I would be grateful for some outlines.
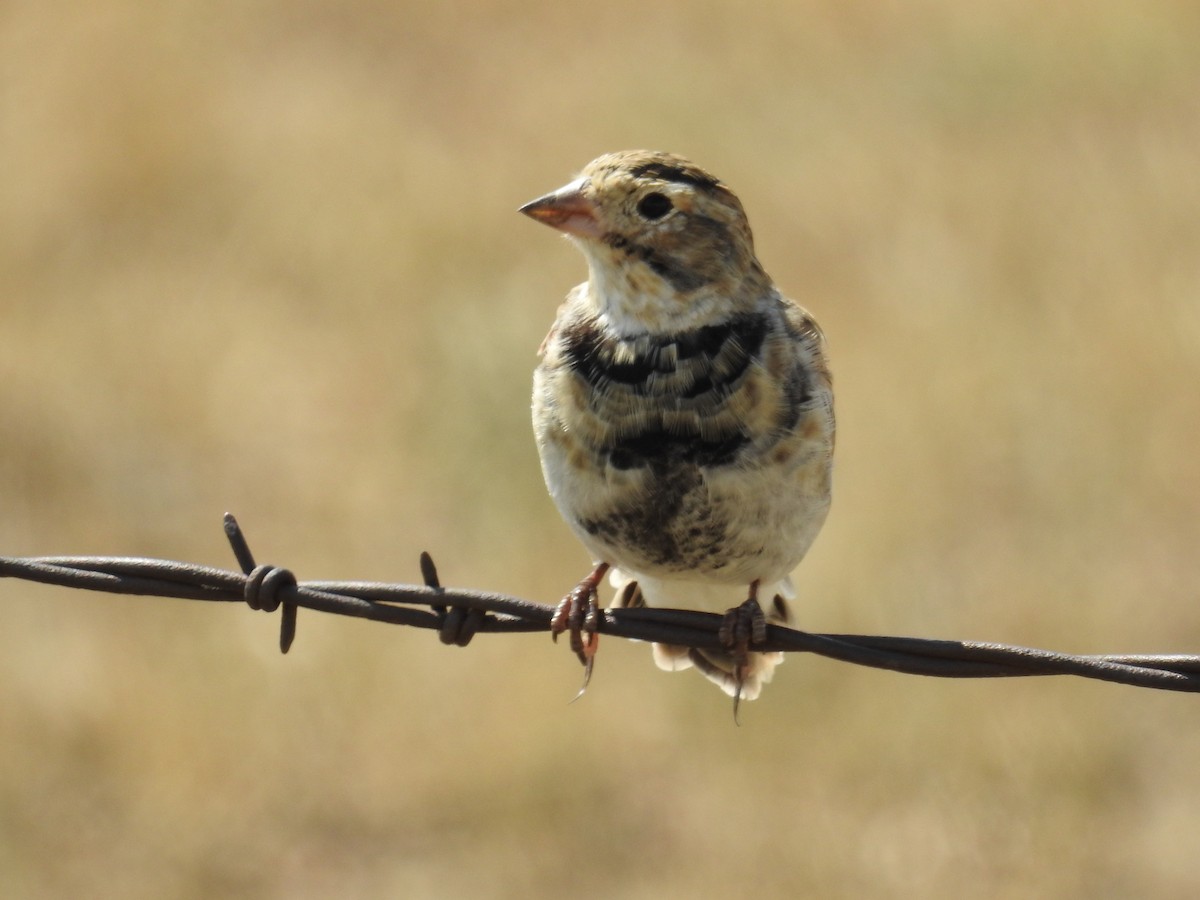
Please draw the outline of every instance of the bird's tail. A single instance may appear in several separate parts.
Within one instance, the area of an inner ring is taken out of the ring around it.
[[[740,687],[735,673],[736,664],[732,655],[725,650],[654,643],[653,648],[654,662],[665,671],[680,671],[694,667],[731,697],[752,700],[758,697],[764,685],[771,681],[776,666],[783,661],[784,654],[779,652],[749,654]],[[650,606],[700,609],[715,612],[725,612],[745,600],[748,587],[667,580],[634,576],[614,569],[610,580],[617,589],[614,605],[622,607]],[[795,596],[791,581],[786,579],[760,586],[758,596],[768,622],[786,625],[791,619],[787,601]]]

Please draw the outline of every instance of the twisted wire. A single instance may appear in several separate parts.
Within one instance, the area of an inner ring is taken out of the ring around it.
[[[59,556],[28,558],[0,558],[0,576],[93,591],[217,602],[243,602],[255,610],[281,613],[280,649],[286,654],[295,638],[299,608],[437,631],[443,643],[464,646],[477,634],[548,632],[554,607],[503,594],[442,586],[432,558],[424,552],[419,559],[423,585],[355,581],[299,581],[287,568],[257,563],[235,518],[227,513],[223,524],[241,573],[185,562],[132,557]],[[853,664],[911,674],[952,678],[980,678],[1069,675],[1146,688],[1200,693],[1200,656],[1177,654],[1127,654],[1075,655],[997,643],[887,636],[811,633],[770,624],[766,641],[751,648],[760,651],[806,652]],[[688,610],[640,608],[603,610],[598,632],[624,638],[703,648],[720,648],[720,615]]]

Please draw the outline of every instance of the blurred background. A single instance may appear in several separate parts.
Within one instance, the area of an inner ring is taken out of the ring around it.
[[[797,578],[801,628],[1004,641],[1076,652],[1200,652],[1200,5],[1166,0],[671,3],[135,2],[14,2],[0,11],[0,555],[150,555],[234,568],[219,517],[236,512],[259,559],[288,565],[303,579],[418,580],[417,553],[428,548],[447,582],[552,602],[583,575],[588,562],[545,496],[528,421],[530,370],[559,300],[586,272],[577,251],[515,210],[606,151],[648,146],[683,153],[729,182],[745,202],[767,271],[818,316],[831,340],[840,426],[834,512]],[[1200,891],[1200,707],[1196,698],[1067,679],[947,683],[794,656],[735,728],[727,698],[694,673],[658,673],[645,646],[606,639],[589,694],[570,706],[582,673],[568,651],[541,635],[480,638],[467,651],[441,647],[433,634],[303,613],[290,655],[275,651],[277,620],[239,607],[98,595],[3,580],[0,589],[0,890],[5,897],[598,897],[723,896],[1185,897]]]

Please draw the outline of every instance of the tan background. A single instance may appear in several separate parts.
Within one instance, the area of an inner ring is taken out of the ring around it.
[[[544,496],[527,419],[530,367],[558,300],[585,270],[571,247],[514,211],[604,151],[641,146],[681,151],[726,179],[745,200],[768,271],[819,316],[832,341],[841,426],[834,512],[798,578],[806,628],[999,640],[1073,651],[1200,652],[1200,5],[1188,2],[663,3],[154,3],[114,0],[100,4],[10,2],[0,17],[0,554],[145,554],[232,567],[219,516],[235,510],[261,559],[288,564],[303,578],[416,579],[418,551],[432,551],[447,581],[551,601],[582,575],[587,561]],[[726,698],[696,676],[657,673],[644,646],[605,640],[591,693],[572,706],[580,669],[544,636],[481,639],[466,652],[442,648],[431,634],[304,614],[291,656],[273,653],[276,620],[241,608],[87,594],[0,581],[0,892],[7,897],[589,897],[736,896],[1189,897],[1200,889],[1200,699],[1062,679],[952,684],[795,657],[734,729]]]

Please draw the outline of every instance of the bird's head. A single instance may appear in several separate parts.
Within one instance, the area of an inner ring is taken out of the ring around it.
[[[702,169],[680,156],[654,151],[627,151],[604,155],[592,161],[574,181],[521,207],[521,212],[570,236],[588,257],[592,302],[619,322],[631,317],[650,330],[664,329],[668,323],[684,323],[730,313],[729,305],[756,300],[771,285],[755,256],[751,231],[739,199],[727,186]]]

